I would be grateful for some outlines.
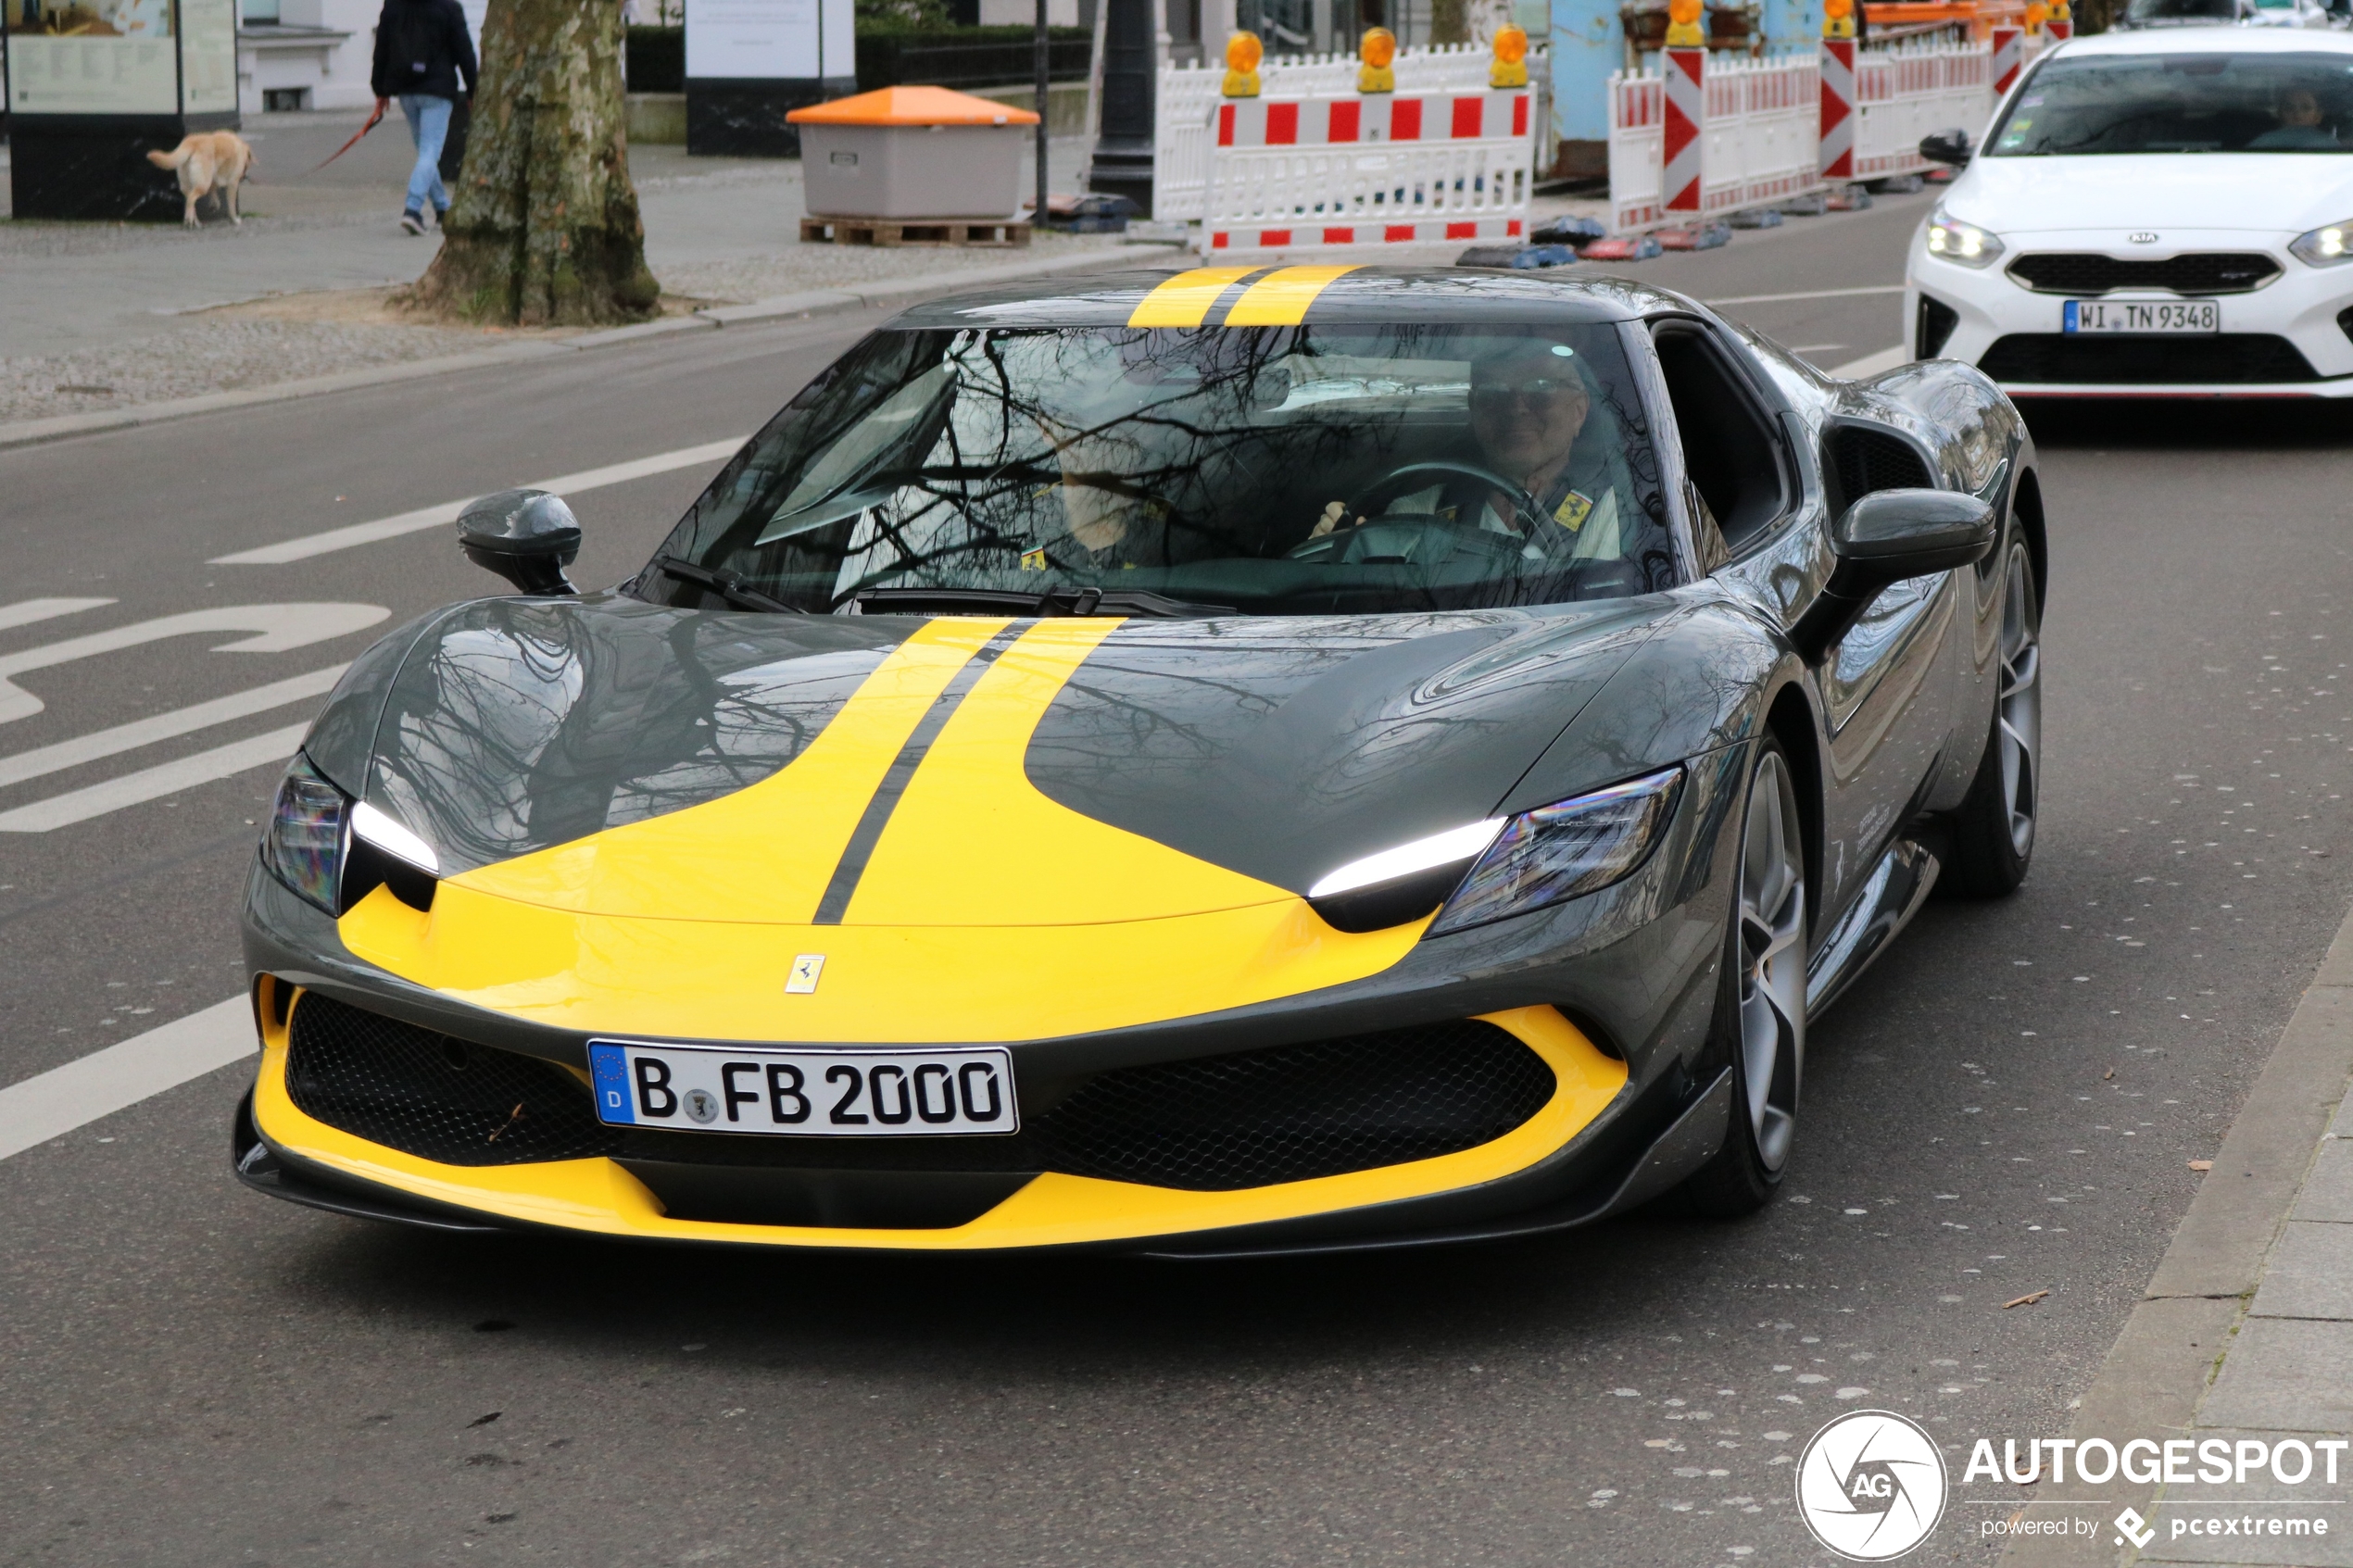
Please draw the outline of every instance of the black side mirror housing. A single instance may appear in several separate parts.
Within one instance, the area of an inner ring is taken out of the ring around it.
[[[1895,583],[1978,564],[1993,551],[1999,534],[1998,519],[1990,504],[1967,493],[1921,488],[1876,491],[1860,498],[1830,528],[1830,538],[1836,562],[1825,588],[1791,630],[1792,642],[1808,664],[1818,665],[1884,589]]]
[[[568,504],[551,492],[515,488],[482,497],[467,505],[456,521],[460,547],[470,561],[504,578],[520,592],[532,595],[572,595],[577,592],[563,570],[577,558],[583,533]]]
[[[1931,133],[1921,140],[1918,148],[1919,156],[1926,160],[1957,168],[1967,167],[1973,155],[1969,136],[1965,129],[1956,128]]]

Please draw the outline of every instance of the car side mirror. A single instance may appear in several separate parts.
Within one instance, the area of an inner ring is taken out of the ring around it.
[[[1926,160],[1957,168],[1964,168],[1970,162],[1973,153],[1969,135],[1965,129],[1955,128],[1931,133],[1921,140],[1918,148],[1919,156]]]
[[[577,558],[583,532],[566,502],[550,492],[516,488],[484,496],[464,507],[456,524],[462,551],[471,561],[504,578],[522,593],[535,595],[572,595],[577,592],[563,570]]]
[[[1992,551],[1998,538],[1998,521],[1991,505],[1969,494],[1926,488],[1902,488],[1872,493],[1856,501],[1830,527],[1830,540],[1836,562],[1825,587],[1790,632],[1793,646],[1809,664],[1819,664],[1885,588],[1895,583],[1977,564]]]

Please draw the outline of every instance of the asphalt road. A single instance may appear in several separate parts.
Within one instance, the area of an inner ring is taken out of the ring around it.
[[[1833,1411],[1865,1403],[1915,1414],[1962,1461],[1974,1436],[2057,1435],[2136,1298],[2211,1153],[2352,897],[2350,628],[2335,621],[2348,568],[2339,418],[2198,411],[2038,420],[2052,530],[2045,811],[2032,882],[1999,904],[1938,903],[1813,1035],[1804,1123],[1785,1198],[1755,1221],[1723,1226],[1657,1213],[1543,1242],[1397,1257],[1248,1266],[687,1254],[564,1240],[455,1240],[389,1231],[266,1201],[232,1183],[225,1124],[247,1067],[226,1069],[0,1163],[0,1562],[79,1564],[747,1563],[1758,1563],[1819,1560],[1788,1500],[1795,1449]],[[848,317],[506,368],[0,454],[0,534],[17,566],[6,596],[116,600],[0,633],[0,672],[21,651],[208,607],[360,604],[400,616],[491,586],[434,530],[275,566],[207,566],[223,553],[749,431],[869,321]],[[258,767],[44,832],[0,834],[0,1082],[13,1082],[238,992],[234,903],[276,768]],[[339,662],[370,640],[363,628],[275,654],[207,651],[243,633],[172,636],[12,676],[47,707],[0,725],[7,758]],[[1645,266],[1642,274],[1718,298],[1893,285],[1918,198]],[[702,482],[684,470],[585,494],[583,582],[611,582],[637,564]],[[1894,294],[1739,306],[1762,328],[1835,364],[1895,342]],[[1,812],[298,721],[298,703],[0,787]],[[1916,1561],[1989,1560],[1977,1525],[2015,1507],[2018,1489],[1978,1484]]]

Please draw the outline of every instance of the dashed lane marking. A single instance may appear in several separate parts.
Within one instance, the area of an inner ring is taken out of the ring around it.
[[[1910,358],[1903,345],[1899,345],[1829,369],[1825,373],[1838,380],[1858,380],[1867,379],[1906,363]]]
[[[1899,283],[1834,289],[1717,298],[1706,300],[1711,307],[1805,301],[1808,300],[1876,295],[1903,293],[1906,285]]]
[[[6,1159],[258,1051],[250,1003],[241,995],[0,1090],[0,1159]]]
[[[174,637],[228,632],[253,633],[244,639],[217,645],[213,652],[273,653],[287,651],[365,630],[389,618],[391,611],[384,606],[331,602],[235,605],[184,612],[112,628],[107,631],[0,655],[0,724],[19,721],[42,713],[44,701],[14,684],[12,677]]]
[[[310,727],[307,721],[208,750],[5,811],[0,811],[0,833],[40,833],[82,822],[269,764],[283,764],[300,746]]]
[[[209,559],[207,564],[269,565],[286,564],[454,522],[464,508],[479,496],[470,496],[428,508],[291,539],[276,544]],[[736,452],[749,437],[738,436],[542,481],[522,486],[568,495],[691,467],[721,461]]]
[[[347,666],[339,664],[27,751],[0,757],[0,788],[215,725],[328,693]]]

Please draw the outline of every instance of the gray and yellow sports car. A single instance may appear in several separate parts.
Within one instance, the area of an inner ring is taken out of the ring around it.
[[[298,1203],[447,1229],[539,1227],[652,1239],[841,1248],[1100,1248],[1191,1257],[1392,1246],[1563,1230],[1670,1193],[1719,1216],[1767,1203],[1793,1156],[1807,1025],[1904,925],[1934,884],[1994,896],[2025,875],[2036,826],[2045,525],[2032,447],[2012,406],[1974,369],[1933,362],[1845,384],[1678,295],[1623,282],[1470,270],[1226,267],[1002,287],[921,306],[873,333],[801,392],[724,469],[637,576],[583,595],[564,579],[580,531],[558,497],[510,491],[468,508],[459,542],[518,591],[434,611],[355,662],[285,777],[250,881],[243,930],[265,1054],[233,1139],[241,1178]]]

